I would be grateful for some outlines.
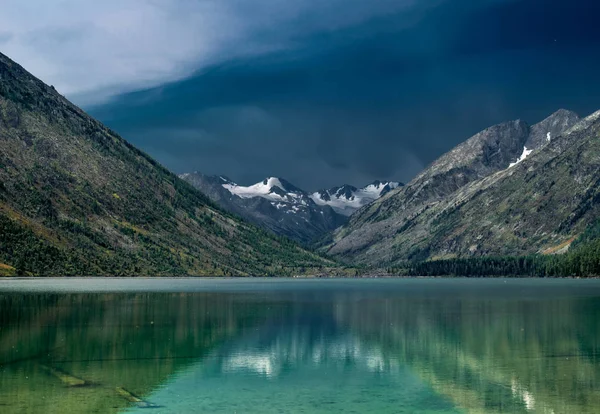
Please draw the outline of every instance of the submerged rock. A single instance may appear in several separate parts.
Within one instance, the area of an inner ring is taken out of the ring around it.
[[[129,391],[121,387],[116,387],[116,392],[125,399],[131,403],[134,403],[137,407],[142,408],[158,408],[159,406],[155,404],[146,401]]]
[[[69,387],[78,387],[91,385],[91,383],[83,379],[76,377],[61,370],[60,369],[42,365],[41,368],[53,376],[57,378],[64,384]]]

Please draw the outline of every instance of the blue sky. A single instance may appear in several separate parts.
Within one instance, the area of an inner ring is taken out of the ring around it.
[[[557,1],[553,0],[297,0],[106,0],[0,0],[0,50],[46,81],[175,172],[197,171],[227,175],[244,185],[271,175],[281,176],[309,190],[345,183],[361,185],[378,178],[406,181],[441,154],[486,126],[516,118],[535,123],[559,108],[573,109],[583,115],[600,108],[600,85],[597,74],[600,61],[600,5],[590,0]]]

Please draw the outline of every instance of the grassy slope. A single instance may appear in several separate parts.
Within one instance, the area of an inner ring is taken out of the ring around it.
[[[15,268],[17,273],[39,275],[284,275],[331,266],[332,262],[304,250],[288,240],[276,238],[217,209],[204,196],[75,106],[0,53],[0,263]]]

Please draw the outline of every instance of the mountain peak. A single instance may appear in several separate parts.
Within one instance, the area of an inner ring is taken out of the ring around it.
[[[530,133],[527,141],[524,146],[530,150],[534,150],[543,146],[566,131],[580,121],[580,117],[575,112],[564,109],[560,109],[548,117],[530,128]]]
[[[351,199],[356,191],[358,190],[356,187],[346,184],[343,185],[339,187],[333,187],[330,191],[328,192],[338,198],[340,198]]]
[[[305,192],[287,181],[276,177],[267,177],[262,181],[250,186],[241,186],[230,180],[222,183],[223,187],[233,194],[243,198],[264,197],[262,198],[276,199],[280,201],[290,196],[294,198],[305,196],[308,196]]]
[[[337,212],[344,215],[349,216],[362,207],[376,200],[390,191],[402,185],[401,183],[395,182],[384,182],[377,180],[370,184],[359,189],[353,186],[346,184],[326,190],[320,190],[314,193],[310,196],[315,203],[319,205],[329,205]]]
[[[272,189],[276,187],[288,193],[290,192],[299,193],[303,193],[305,192],[288,181],[282,178],[276,177],[268,177],[261,183],[265,186]]]
[[[389,191],[398,187],[402,185],[400,182],[396,182],[390,181],[383,182],[376,179],[375,181],[368,185],[362,188],[361,190],[366,191],[374,192],[381,196],[381,191]]]
[[[454,178],[448,178],[451,182],[450,190],[456,189],[456,185],[452,184],[457,179],[460,186],[463,180],[464,172],[468,169],[473,177],[481,177],[505,168],[521,154],[529,135],[529,125],[521,120],[515,120],[494,125],[481,131],[443,155],[417,176],[412,182],[418,181],[429,182],[435,176],[458,175]]]
[[[283,189],[284,189],[283,185],[278,177],[268,177],[263,180],[262,184],[270,188],[277,186]]]
[[[180,175],[184,179],[207,195],[211,200],[227,210],[236,214],[260,226],[277,234],[286,236],[301,242],[310,242],[315,239],[345,223],[347,218],[335,212],[331,207],[318,205],[311,199],[307,193],[285,180],[277,177],[267,177],[263,181],[247,187],[239,185],[225,177],[219,176],[207,176],[197,173]]]

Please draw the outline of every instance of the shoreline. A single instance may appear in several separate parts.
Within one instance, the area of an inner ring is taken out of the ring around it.
[[[118,276],[105,275],[101,276],[1,276],[0,281],[22,281],[45,280],[124,280],[163,280],[167,279],[180,280],[290,280],[359,280],[364,279],[368,280],[377,279],[479,279],[508,279],[523,280],[527,279],[538,280],[595,280],[600,279],[600,276],[592,276],[588,277],[576,276],[561,276],[557,277],[537,276],[456,276],[452,275],[434,276],[380,275],[356,276],[333,276],[329,275],[325,276],[270,276]]]

